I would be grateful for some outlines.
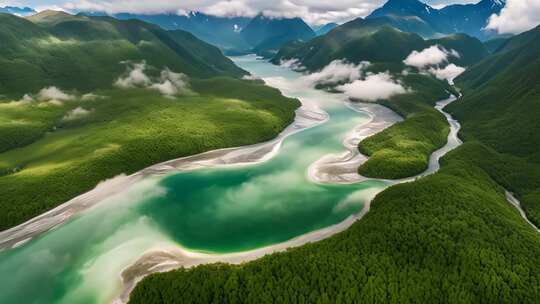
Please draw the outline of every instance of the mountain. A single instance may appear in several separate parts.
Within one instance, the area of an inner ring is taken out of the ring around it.
[[[0,13],[7,13],[16,15],[21,16],[28,16],[36,13],[37,12],[33,9],[29,7],[20,7],[7,6],[3,7],[0,7]]]
[[[199,40],[189,33],[182,31],[166,31],[157,26],[136,20],[123,21],[108,17],[97,17],[75,16],[63,12],[45,11],[24,19],[10,14],[0,14],[0,39],[2,43],[0,50],[0,91],[12,93],[24,93],[41,89],[46,86],[55,85],[65,89],[92,90],[99,87],[111,87],[114,80],[125,71],[126,67],[119,63],[127,60],[134,61],[145,61],[149,65],[162,69],[166,67],[193,77],[203,78],[221,75],[240,77],[246,73],[237,67],[227,58],[223,56],[219,49]]]
[[[319,70],[334,60],[343,59],[353,63],[358,63],[362,61],[396,63],[400,64],[413,50],[420,51],[432,45],[438,44],[448,49],[454,49],[461,54],[460,58],[451,58],[451,63],[469,65],[484,58],[488,53],[484,45],[477,39],[463,34],[437,39],[425,40],[417,34],[399,30],[411,25],[424,24],[413,17],[413,23],[408,22],[410,18],[393,16],[367,19],[356,19],[336,28],[327,34],[304,43],[297,42],[289,44],[282,48],[272,60],[273,63],[278,64],[284,60],[296,59],[304,67],[311,71]]]
[[[490,16],[494,14],[499,14],[505,4],[505,0],[483,0],[475,4],[459,4],[447,6],[441,9],[436,9],[424,3],[417,0],[389,0],[387,3],[367,17],[368,19],[386,16],[415,16],[427,22],[435,31],[446,34],[459,33],[464,33],[482,39],[487,39],[496,35],[495,33],[484,30]]]
[[[263,52],[270,53],[276,52],[281,46],[293,40],[308,41],[316,36],[315,32],[300,18],[277,18],[267,17],[261,14],[260,14],[250,21],[242,31],[241,34],[245,41],[255,49],[259,53]]]
[[[328,23],[324,25],[317,27],[313,29],[315,32],[317,36],[321,36],[327,33],[333,29],[339,26],[337,23]]]
[[[219,49],[182,30],[166,31],[158,26],[137,20],[120,20],[107,16],[101,17],[75,16],[63,12],[45,11],[27,18],[0,13],[0,163],[0,230],[7,229],[28,220],[94,188],[98,183],[124,173],[128,175],[151,165],[177,158],[216,149],[254,144],[272,139],[293,121],[299,102],[282,96],[278,90],[267,87],[261,82],[240,79],[247,73],[223,55]],[[45,300],[50,303],[59,301]]]
[[[490,17],[494,14],[499,14],[502,9],[505,5],[505,0],[483,0],[475,4],[455,5],[447,6],[440,10],[437,25],[434,27],[445,33],[465,33],[482,39],[486,39],[494,36],[497,34],[484,30]]]
[[[381,7],[373,11],[367,18],[368,19],[387,16],[391,15],[398,16],[415,16],[422,19],[430,24],[434,24],[439,15],[439,11],[424,3],[417,0],[390,0]]]
[[[168,14],[142,15],[138,14],[122,13],[112,15],[116,18],[123,20],[136,19],[158,25],[163,28],[169,30],[183,30],[191,33],[201,40],[217,46],[225,50],[233,49],[237,50],[249,49],[250,47],[243,39],[240,34],[242,30],[251,20],[251,18],[243,17],[221,17],[209,15],[198,12],[191,12],[186,15]]]
[[[487,152],[477,153],[479,159],[487,171],[500,183],[519,197],[531,221],[540,226],[540,154],[538,149],[540,142],[540,85],[540,27],[509,39],[492,55],[470,69],[456,79],[456,84],[462,89],[464,97],[449,108],[462,124],[462,137],[471,142],[478,142],[483,151],[491,151],[492,159],[486,156]]]
[[[243,17],[220,17],[197,12],[190,12],[186,15],[166,14],[142,15],[140,14],[120,13],[110,16],[122,20],[135,19],[158,25],[166,30],[183,30],[191,33],[201,40],[219,47],[225,52],[233,54],[255,52],[259,54],[274,52],[287,42],[294,40],[308,40],[316,36],[312,29],[300,18],[280,18],[266,17],[262,13],[253,18]],[[81,15],[88,16],[107,16],[107,13],[95,12],[82,12]]]
[[[504,46],[506,43],[507,42],[510,40],[511,36],[509,37],[503,37],[491,39],[484,42],[484,44],[488,50],[492,53],[494,53]]]

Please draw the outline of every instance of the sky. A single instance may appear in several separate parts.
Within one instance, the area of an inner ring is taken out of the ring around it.
[[[374,10],[384,4],[388,0],[154,0],[150,1],[132,0],[0,0],[0,6],[11,5],[32,7],[38,10],[49,9],[61,9],[69,11],[104,11],[110,13],[126,12],[137,13],[170,13],[185,14],[190,11],[199,11],[218,16],[253,16],[262,11],[266,16],[282,17],[300,17],[312,25],[321,25],[331,22],[344,22],[359,17],[365,17]],[[540,0],[507,0],[507,5],[500,16],[492,16],[488,28],[504,33],[519,33],[532,28],[540,23]],[[462,3],[474,3],[480,0],[424,0],[430,5],[439,8],[449,4]]]
[[[135,13],[152,13],[173,12],[181,14],[190,11],[201,11],[216,15],[233,15],[252,16],[262,11],[271,16],[288,17],[299,16],[312,25],[319,25],[331,22],[343,22],[354,18],[367,16],[370,12],[384,4],[387,0],[336,0],[332,1],[326,0],[155,0],[151,1],[129,0],[0,0],[0,6],[8,5],[29,6],[40,10],[48,8],[73,10],[78,9],[86,10],[105,11],[112,13],[129,11]],[[479,0],[425,0],[428,4],[438,7],[454,3],[471,3]]]

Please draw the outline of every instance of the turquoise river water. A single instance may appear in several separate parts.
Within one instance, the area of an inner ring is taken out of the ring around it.
[[[330,118],[327,122],[295,134],[285,139],[277,154],[267,161],[247,166],[235,166],[176,173],[145,178],[121,195],[117,195],[78,215],[66,223],[16,248],[0,252],[0,303],[108,303],[117,298],[122,288],[120,272],[150,250],[163,245],[176,245],[193,252],[226,253],[250,250],[283,242],[304,234],[339,223],[362,210],[365,203],[389,185],[382,181],[368,181],[351,185],[327,185],[312,183],[307,174],[308,167],[326,154],[343,152],[343,139],[354,127],[368,120],[369,115],[356,112],[347,107],[340,98],[315,90],[299,89],[292,85],[301,75],[290,70],[248,57],[234,59],[239,66],[275,85],[289,96],[309,100],[328,113]]]

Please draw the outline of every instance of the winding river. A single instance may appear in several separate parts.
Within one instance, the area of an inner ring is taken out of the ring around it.
[[[148,273],[218,261],[239,263],[257,258],[269,253],[323,239],[345,229],[369,210],[369,203],[375,195],[394,183],[410,180],[392,181],[367,179],[357,174],[356,169],[366,158],[357,152],[356,145],[364,138],[382,130],[401,120],[395,113],[378,105],[348,103],[344,95],[327,93],[307,87],[300,82],[301,74],[247,56],[233,59],[239,66],[264,79],[266,83],[279,89],[287,96],[299,98],[303,105],[297,112],[297,120],[274,141],[252,146],[214,151],[157,165],[130,176],[121,176],[103,184],[94,190],[20,226],[0,233],[0,280],[0,303],[105,303],[126,301],[130,290],[139,279]],[[460,125],[447,114],[452,129],[447,146],[433,154],[427,174],[437,171],[439,158],[462,142],[456,137]],[[443,107],[454,99],[439,102],[438,109],[442,111]]]

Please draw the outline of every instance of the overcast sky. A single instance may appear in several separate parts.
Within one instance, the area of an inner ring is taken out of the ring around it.
[[[253,16],[260,12],[264,13],[269,16],[282,17],[300,17],[312,25],[319,25],[331,22],[342,22],[367,15],[376,8],[383,4],[388,0],[153,0],[149,1],[135,0],[0,0],[0,6],[10,5],[25,6],[30,6],[38,10],[48,9],[62,9],[70,11],[84,10],[89,11],[104,11],[110,13],[124,12],[141,13],[171,13],[184,14],[189,11],[199,11],[220,16]],[[494,29],[502,33],[519,33],[532,28],[540,24],[540,0],[506,0],[507,4],[500,16],[492,16],[488,28]],[[480,0],[425,0],[426,3],[438,8],[449,4],[460,3],[474,3]]]
[[[383,4],[387,0],[155,0],[149,1],[131,0],[0,0],[0,6],[8,5],[29,6],[40,10],[46,8],[55,8],[109,11],[109,13],[130,11],[136,13],[154,13],[171,12],[182,13],[193,10],[206,12],[216,15],[239,15],[252,16],[262,11],[269,15],[290,17],[295,16],[301,17],[311,24],[322,24],[332,21],[342,22],[353,18],[366,16],[373,10]],[[480,0],[425,0],[428,4],[438,7],[453,3],[472,3]]]

